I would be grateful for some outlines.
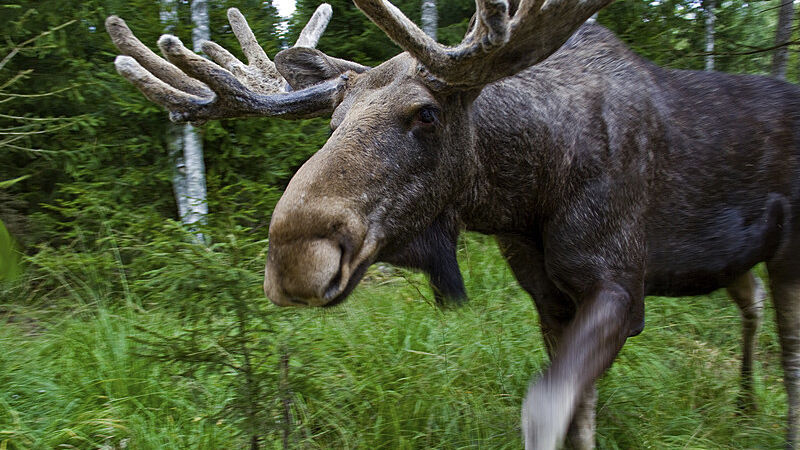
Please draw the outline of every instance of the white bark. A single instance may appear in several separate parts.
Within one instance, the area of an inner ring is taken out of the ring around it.
[[[203,155],[202,138],[199,133],[193,126],[186,124],[184,128],[183,139],[183,152],[186,175],[186,194],[188,201],[188,210],[182,217],[183,222],[188,225],[203,222],[208,212],[206,193],[205,168]],[[191,5],[191,13],[193,25],[192,35],[193,47],[195,51],[199,51],[202,42],[210,39],[208,12],[208,6],[206,0],[192,0]],[[202,234],[197,236],[202,240]]]
[[[184,131],[184,126],[180,124],[176,124],[169,122],[167,129],[167,141],[168,153],[173,166],[172,180],[173,190],[179,217],[183,220],[189,210],[186,183],[186,177],[183,153]],[[174,33],[177,24],[178,16],[177,8],[178,4],[177,0],[161,0],[160,16],[160,20],[164,28],[164,33]]]
[[[422,0],[421,13],[421,28],[427,35],[436,40],[437,36],[438,20],[438,16],[436,0]]]
[[[185,217],[188,211],[188,200],[186,182],[186,173],[183,155],[183,143],[184,125],[170,122],[167,129],[168,153],[173,165],[172,184],[178,212],[178,216],[181,218]]]
[[[705,60],[705,71],[714,71],[714,57],[713,53],[715,48],[715,19],[716,19],[714,10],[716,6],[716,0],[704,0],[703,4],[705,11],[705,49],[706,53]]]
[[[170,123],[168,127],[168,151],[173,164],[173,172],[172,183],[179,217],[184,224],[191,225],[203,222],[208,212],[206,193],[205,171],[203,155],[202,138],[195,128],[187,124],[174,124]],[[192,35],[193,47],[195,51],[199,51],[201,43],[210,39],[207,1],[203,0],[194,0],[191,4],[191,9],[193,26]],[[178,16],[178,0],[161,0],[160,18],[166,33],[173,33],[176,27]],[[202,234],[196,233],[197,239],[202,242],[204,238]]]
[[[206,197],[205,169],[203,155],[202,138],[197,130],[191,124],[185,124],[183,131],[183,150],[185,166],[185,176],[187,205],[188,209],[182,217],[184,224],[191,225],[199,222],[203,223],[208,212],[208,207]],[[202,236],[198,235],[202,239]]]
[[[161,6],[159,15],[161,24],[164,26],[164,33],[173,33],[176,27],[178,18],[177,7],[177,0],[161,0]]]
[[[791,39],[794,10],[792,0],[782,0],[779,11],[778,22],[776,30],[776,37],[775,41],[776,45],[784,44]],[[785,79],[787,66],[788,54],[788,46],[783,46],[774,50],[772,62],[771,73],[774,76],[781,79]]]
[[[193,48],[196,53],[201,51],[200,45],[205,41],[210,40],[210,34],[208,10],[208,5],[206,0],[192,0],[191,5],[191,16],[193,25],[192,34],[192,38]]]

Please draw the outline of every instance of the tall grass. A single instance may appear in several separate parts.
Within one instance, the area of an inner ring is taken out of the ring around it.
[[[519,408],[529,381],[547,365],[533,303],[517,286],[490,239],[471,236],[463,242],[458,252],[471,301],[464,308],[442,311],[435,307],[423,276],[401,272],[373,271],[345,305],[331,310],[263,311],[276,317],[272,338],[281,342],[289,356],[288,375],[293,428],[288,443],[295,448],[375,448],[398,449],[437,448],[520,448]],[[230,399],[223,374],[199,370],[190,377],[183,376],[170,364],[139,356],[137,323],[167,334],[179,326],[180,318],[164,309],[139,309],[135,298],[119,303],[105,302],[101,295],[72,290],[85,304],[69,313],[53,314],[43,309],[24,309],[5,298],[0,332],[0,449],[43,448],[242,448],[248,444],[218,413]],[[756,393],[760,408],[752,415],[741,415],[735,407],[739,388],[740,322],[735,305],[721,292],[700,298],[648,298],[646,331],[628,341],[613,367],[599,384],[598,439],[599,448],[776,448],[782,446],[785,404],[772,311],[769,307],[757,350]],[[282,448],[280,436],[269,435],[266,448]]]
[[[16,449],[85,448],[224,448],[230,433],[225,433],[225,428],[194,419],[205,415],[209,406],[203,397],[220,397],[212,382],[199,386],[172,378],[167,367],[161,367],[137,356],[136,344],[129,338],[135,333],[133,322],[142,320],[170,323],[157,315],[115,314],[100,305],[95,310],[59,320],[39,321],[34,314],[9,316],[13,321],[0,325],[0,411],[0,448]]]

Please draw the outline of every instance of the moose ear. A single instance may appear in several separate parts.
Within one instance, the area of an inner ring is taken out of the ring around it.
[[[305,47],[294,47],[279,52],[274,59],[277,70],[287,81],[293,90],[299,90],[334,78],[348,71],[364,72],[370,68],[350,61],[331,57],[318,50]]]

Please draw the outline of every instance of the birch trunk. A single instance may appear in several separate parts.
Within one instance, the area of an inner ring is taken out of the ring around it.
[[[178,211],[178,216],[183,220],[188,211],[188,202],[185,167],[183,153],[183,144],[184,126],[182,125],[169,122],[167,128],[167,145],[169,158],[172,163],[172,181],[173,191]],[[177,8],[178,6],[177,0],[161,0],[161,5],[159,17],[165,33],[174,33],[177,24],[178,16]]]
[[[713,53],[715,48],[715,14],[714,10],[716,6],[716,0],[704,0],[703,4],[705,11],[705,42],[706,44],[705,49],[706,53],[705,60],[705,71],[714,71],[714,57]]]
[[[178,211],[178,215],[182,220],[188,212],[188,199],[186,181],[186,170],[183,156],[184,134],[184,125],[169,122],[167,132],[167,140],[168,154],[172,163],[173,168],[172,173],[172,185]]]
[[[422,0],[421,17],[422,30],[429,36],[435,40],[437,39],[438,17],[436,0]]]
[[[203,155],[202,138],[199,132],[192,126],[187,123],[184,127],[183,140],[183,153],[186,176],[186,195],[188,199],[188,209],[182,219],[185,224],[191,225],[199,222],[203,223],[208,212],[206,192],[205,169]],[[191,5],[191,14],[193,26],[192,34],[193,48],[198,53],[202,42],[210,39],[208,12],[208,5],[206,0],[192,0]],[[203,239],[202,235],[198,234],[199,239]]]
[[[775,43],[778,45],[786,43],[791,39],[794,10],[792,0],[782,0],[779,10],[778,20]],[[788,46],[782,46],[774,50],[772,61],[771,74],[776,77],[781,79],[785,79],[786,75],[788,56]]]

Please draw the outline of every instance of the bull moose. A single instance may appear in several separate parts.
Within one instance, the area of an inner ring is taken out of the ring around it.
[[[646,295],[698,295],[725,287],[741,309],[744,320],[743,397],[750,397],[753,336],[760,320],[763,291],[749,269],[766,261],[777,318],[788,399],[787,446],[797,447],[800,403],[800,88],[769,77],[661,69],[633,53],[608,30],[586,20],[611,0],[480,0],[464,40],[455,47],[444,46],[429,37],[387,0],[355,0],[356,5],[405,52],[373,68],[331,57],[313,48],[331,10],[323,6],[301,36],[301,44],[282,51],[270,62],[238,10],[229,11],[231,25],[250,64],[245,65],[212,41],[202,46],[210,61],[186,49],[176,37],[165,34],[158,43],[168,63],[139,43],[121,19],[110,16],[106,27],[123,55],[116,59],[117,70],[152,100],[167,108],[174,122],[250,116],[308,117],[330,115],[331,138],[294,175],[272,214],[264,290],[275,305],[332,306],[345,300],[373,262],[384,261],[425,271],[442,302],[464,299],[465,292],[455,255],[456,238],[463,228],[495,236],[516,278],[535,301],[552,364],[528,389],[521,412],[525,448],[552,449],[566,441],[578,448],[594,447],[595,382],[612,363],[627,338],[643,331]]]

